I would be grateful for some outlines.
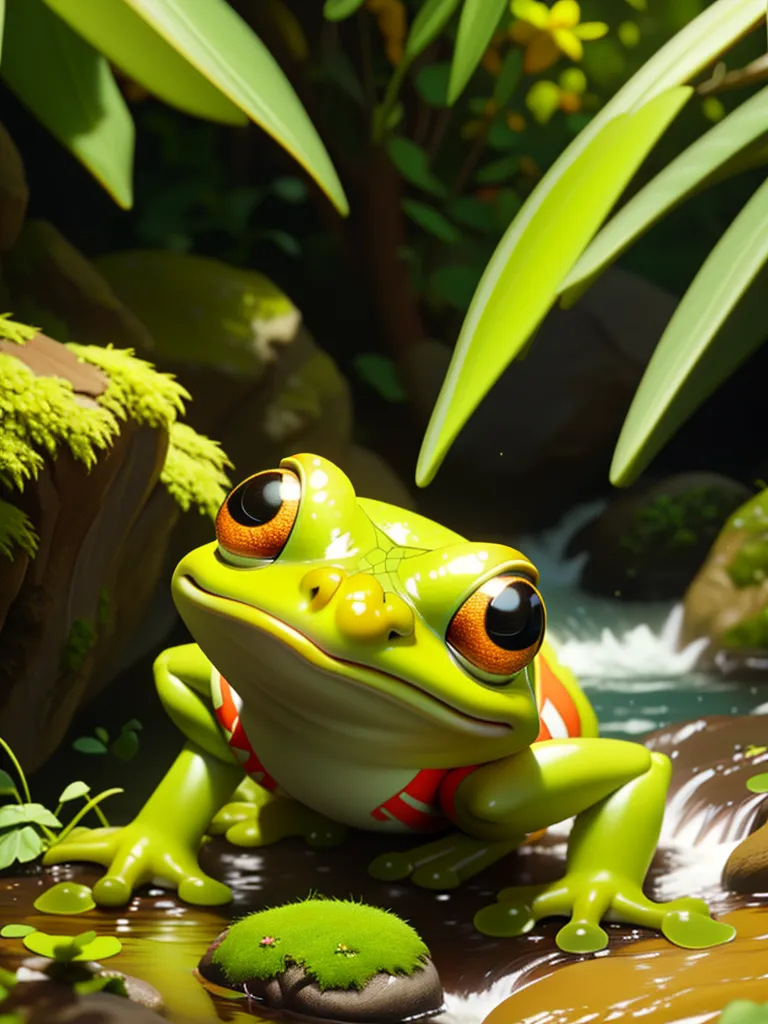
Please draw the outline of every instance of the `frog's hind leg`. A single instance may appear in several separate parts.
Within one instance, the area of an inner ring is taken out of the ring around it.
[[[222,807],[214,817],[207,831],[213,835],[224,834],[226,839],[234,845],[247,848],[271,845],[285,838],[295,836],[304,838],[308,845],[315,847],[332,847],[341,843],[346,836],[346,828],[290,798],[270,793],[247,776],[233,795],[233,800]]]
[[[525,842],[526,838],[522,836],[500,840],[479,839],[459,832],[455,832],[429,843],[414,848],[408,851],[382,854],[372,861],[368,869],[370,876],[381,881],[395,881],[410,877],[414,884],[424,888],[440,890],[456,888],[462,883],[490,866]]]

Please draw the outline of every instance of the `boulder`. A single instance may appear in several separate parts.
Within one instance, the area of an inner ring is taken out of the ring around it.
[[[765,675],[768,668],[768,490],[764,490],[741,506],[730,518],[718,536],[707,558],[685,595],[681,642],[685,644],[706,636],[711,642],[702,655],[702,667],[738,676]]]
[[[149,604],[163,569],[169,537],[183,507],[196,502],[210,512],[224,494],[219,451],[203,439],[196,465],[207,481],[208,493],[186,494],[188,458],[184,453],[185,427],[175,421],[183,393],[174,383],[123,352],[77,346],[67,347],[39,333],[24,342],[0,341],[0,369],[8,399],[0,435],[0,538],[5,530],[6,544],[0,546],[0,731],[29,772],[37,768],[59,744],[79,707],[109,679],[111,667]],[[1,329],[13,333],[4,320]]]
[[[608,596],[619,595],[626,600],[663,600],[681,598],[699,569],[725,521],[750,495],[748,487],[716,474],[690,473],[635,487],[628,492],[614,494],[607,508],[573,537],[566,552],[569,557],[583,552],[587,554],[580,581],[585,590]]]
[[[5,127],[0,124],[0,252],[5,253],[15,244],[21,230],[28,203],[28,191],[24,168],[20,155]]]

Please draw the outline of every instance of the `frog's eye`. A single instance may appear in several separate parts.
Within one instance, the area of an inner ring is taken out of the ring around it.
[[[453,617],[447,632],[447,642],[465,661],[485,674],[501,677],[500,683],[525,668],[533,659],[543,642],[546,616],[543,602],[536,588],[530,580],[517,574],[506,574],[488,581],[466,600]]]
[[[299,478],[292,472],[285,469],[260,473],[246,480],[233,490],[219,510],[216,521],[216,533],[219,544],[225,553],[249,559],[274,559],[279,555],[287,542],[297,517],[301,492]]]

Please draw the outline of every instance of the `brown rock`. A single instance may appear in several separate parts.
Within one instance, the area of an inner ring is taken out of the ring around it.
[[[99,1024],[163,1024],[165,1019],[152,1010],[128,998],[102,992],[80,996],[68,987],[47,981],[19,983],[2,1004],[2,1013],[9,1013],[15,1010],[26,1010],[25,1024]]]
[[[0,252],[5,252],[13,246],[17,239],[23,224],[28,202],[28,191],[24,168],[20,155],[4,126],[0,125]]]
[[[423,968],[410,975],[377,974],[360,990],[323,989],[307,976],[303,968],[294,965],[271,980],[251,979],[245,985],[246,992],[269,1008],[282,1010],[308,1017],[359,1024],[395,1024],[404,1020],[415,1021],[437,1015],[443,1008],[443,990],[434,965],[428,960]]]
[[[768,891],[768,821],[755,831],[742,840],[729,856],[723,872],[723,885],[732,891],[746,893],[763,893]]]

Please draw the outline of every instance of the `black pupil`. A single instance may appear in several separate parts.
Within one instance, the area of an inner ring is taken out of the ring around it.
[[[490,603],[486,611],[485,623],[488,636],[498,646],[509,651],[522,651],[537,643],[542,633],[544,621],[544,613],[541,600],[535,590],[526,581],[515,581],[506,586]]]
[[[228,500],[228,511],[233,520],[242,525],[251,527],[265,524],[273,519],[282,506],[282,490],[283,474],[278,472],[268,472],[248,481],[234,491]]]

